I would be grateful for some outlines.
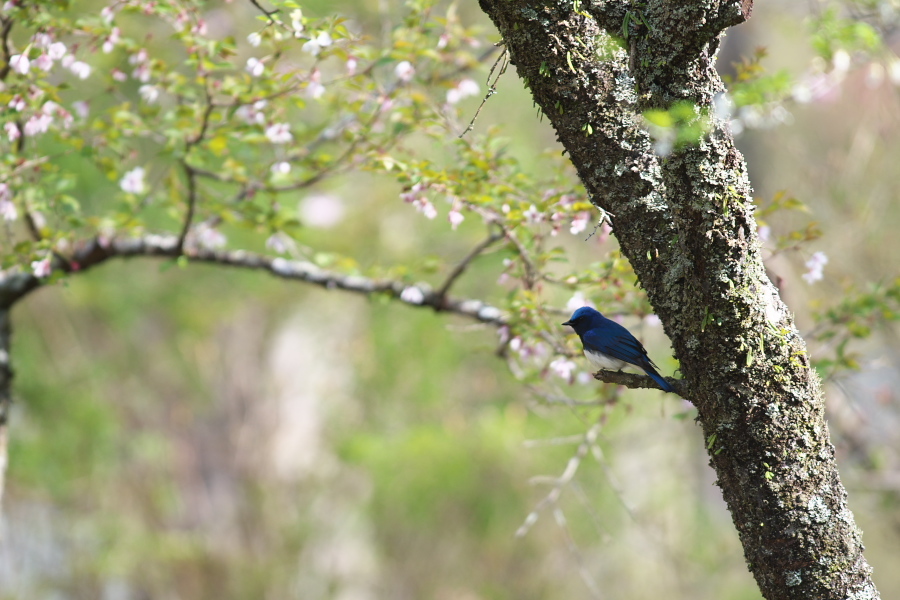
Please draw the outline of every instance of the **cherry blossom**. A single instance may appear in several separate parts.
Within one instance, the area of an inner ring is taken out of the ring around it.
[[[819,251],[814,253],[810,259],[805,264],[808,270],[807,272],[802,275],[803,279],[810,284],[823,279],[823,268],[828,262],[828,256],[823,252]]]
[[[453,209],[448,214],[448,219],[450,223],[453,230],[456,230],[458,226],[462,223],[465,217],[460,211]]]
[[[214,250],[224,247],[227,241],[226,236],[218,230],[204,222],[197,225],[191,233],[191,239],[195,242],[198,247],[210,250]]]
[[[570,229],[570,233],[574,235],[578,234],[586,229],[591,217],[590,213],[586,211],[583,211],[576,214],[573,219]]]
[[[262,37],[260,33],[254,32],[247,36],[247,40],[250,45],[254,47],[259,47],[262,41]]]
[[[265,133],[266,137],[274,144],[282,144],[291,142],[293,139],[288,123],[276,123],[266,128]]]
[[[332,38],[328,32],[321,32],[314,38],[309,40],[302,45],[302,50],[311,54],[314,56],[318,56],[318,55],[324,47],[330,46],[333,42]]]
[[[84,80],[89,76],[92,70],[90,65],[82,61],[74,61],[69,67],[70,71],[74,74],[80,79]]]
[[[8,122],[4,125],[4,129],[7,135],[9,142],[13,142],[21,137],[21,133],[16,123]]]
[[[560,357],[551,362],[549,366],[549,369],[561,378],[566,380],[571,383],[573,379],[573,374],[577,367],[576,363],[566,358]]]
[[[159,97],[160,91],[158,87],[151,85],[145,84],[141,85],[138,91],[142,99],[149,104],[155,103]]]
[[[403,82],[407,82],[411,81],[415,74],[415,69],[409,61],[402,61],[396,65],[394,72],[395,76]]]
[[[251,57],[247,59],[245,70],[253,77],[258,77],[262,75],[265,71],[265,67],[264,63],[260,60],[254,57]]]
[[[52,273],[51,258],[49,256],[37,261],[33,261],[31,264],[32,271],[35,277],[42,278],[48,277]]]
[[[120,182],[120,188],[127,193],[130,193],[139,195],[144,193],[146,189],[145,179],[145,171],[143,167],[136,167],[126,173]]]
[[[405,302],[413,304],[421,304],[425,298],[421,289],[414,286],[408,286],[401,293],[400,298]]]
[[[459,82],[457,86],[448,91],[446,97],[447,104],[455,104],[468,97],[478,95],[480,89],[478,83],[472,79],[468,78]]]
[[[18,73],[24,75],[28,73],[30,69],[30,62],[27,56],[20,54],[16,54],[11,57],[8,64]]]
[[[56,60],[60,60],[67,55],[67,49],[66,45],[62,42],[54,42],[49,45],[47,49],[47,53],[51,59]]]

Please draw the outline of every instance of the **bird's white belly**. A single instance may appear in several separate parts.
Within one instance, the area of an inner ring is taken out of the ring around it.
[[[592,351],[585,349],[584,354],[591,364],[595,366],[597,369],[614,370],[620,370],[629,363],[626,362],[601,353]]]

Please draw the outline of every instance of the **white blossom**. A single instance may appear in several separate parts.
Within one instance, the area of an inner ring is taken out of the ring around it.
[[[4,129],[7,135],[9,142],[13,142],[21,137],[21,133],[16,123],[12,122],[8,122],[4,125]]]
[[[413,286],[409,286],[402,291],[400,297],[402,301],[412,304],[421,304],[425,298],[424,294],[420,288]]]
[[[262,41],[262,37],[260,33],[254,32],[248,35],[247,40],[250,45],[254,47],[259,47]]]
[[[17,54],[10,57],[9,64],[13,70],[23,75],[27,74],[30,69],[30,62],[27,56],[21,54]]]
[[[814,253],[810,259],[805,264],[808,270],[807,272],[802,275],[803,279],[810,284],[823,279],[823,268],[828,262],[828,258],[823,252],[819,251]]]
[[[323,48],[331,45],[333,41],[329,33],[322,31],[314,38],[309,40],[302,46],[302,50],[316,56],[320,53]]]
[[[254,77],[258,77],[262,75],[265,69],[264,63],[260,60],[254,57],[251,57],[247,60],[245,69],[250,75]]]
[[[288,123],[276,123],[266,128],[265,133],[266,137],[274,144],[282,144],[291,142],[293,139]]]
[[[415,69],[409,61],[402,61],[396,65],[394,72],[395,76],[402,81],[407,82],[411,81],[415,74]]]
[[[551,362],[549,366],[550,370],[552,371],[561,378],[571,382],[573,378],[573,374],[577,366],[573,361],[566,358],[560,357]]]
[[[456,230],[458,226],[462,223],[465,217],[460,211],[456,210],[451,210],[448,214],[448,219],[450,223],[453,230]]]
[[[67,46],[62,42],[54,42],[48,47],[47,52],[51,59],[55,60],[59,60],[66,56],[67,52]]]
[[[74,61],[69,67],[70,71],[74,74],[80,79],[85,80],[90,74],[92,69],[90,65],[84,62],[80,61]]]
[[[143,167],[136,167],[125,174],[120,182],[120,188],[127,193],[137,194],[139,195],[144,193],[146,189],[146,185],[144,180],[145,176],[145,171]]]
[[[153,104],[158,100],[160,93],[159,88],[153,85],[145,84],[141,85],[138,91],[142,99],[149,104]]]
[[[479,86],[473,79],[467,78],[459,82],[457,86],[448,91],[446,97],[448,104],[455,104],[467,97],[474,96],[478,94],[480,90]]]
[[[42,278],[48,277],[52,273],[51,258],[48,256],[43,259],[31,263],[32,270],[35,277]]]

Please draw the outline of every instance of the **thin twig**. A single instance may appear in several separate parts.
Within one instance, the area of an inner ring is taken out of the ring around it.
[[[598,421],[585,433],[575,453],[569,460],[562,474],[553,480],[553,486],[549,493],[543,498],[527,516],[523,523],[516,532],[516,537],[523,537],[537,521],[542,511],[548,507],[556,505],[564,488],[570,483],[576,474],[582,461],[589,451],[600,432],[601,425]],[[536,482],[533,477],[532,483]]]
[[[178,238],[177,245],[178,255],[184,254],[184,249],[185,241],[190,231],[196,209],[197,195],[196,177],[192,168],[188,165],[186,161],[182,161],[182,165],[185,173],[187,184],[187,209],[181,232]]]
[[[452,286],[456,281],[465,271],[473,260],[479,256],[485,250],[504,236],[493,231],[488,237],[472,249],[455,267],[441,286],[436,293],[440,297],[445,297]]]
[[[250,0],[251,4],[252,4],[267,17],[270,25],[276,24],[276,22],[272,16],[278,13],[280,9],[275,9],[268,11],[261,6],[257,0]]]
[[[508,49],[504,47],[504,52],[500,55],[491,68],[488,75],[486,82],[488,89],[479,106],[466,129],[457,137],[461,139],[467,133],[473,130],[475,122],[488,99],[496,93],[496,87],[500,77],[505,73],[510,63]],[[491,76],[493,75],[497,66],[502,60],[502,65],[492,84],[490,81]]]

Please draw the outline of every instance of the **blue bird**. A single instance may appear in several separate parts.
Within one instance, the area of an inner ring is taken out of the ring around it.
[[[605,317],[595,309],[588,307],[581,307],[574,312],[571,318],[561,325],[572,327],[582,341],[584,354],[593,365],[599,369],[620,370],[626,365],[631,365],[641,369],[666,392],[675,392],[674,388],[657,372],[655,364],[650,360],[644,347],[625,327]]]

